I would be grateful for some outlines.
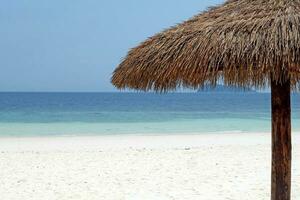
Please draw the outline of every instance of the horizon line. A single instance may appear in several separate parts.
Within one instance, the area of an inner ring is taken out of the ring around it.
[[[201,89],[200,91],[196,90],[184,91],[172,91],[160,93],[161,92],[149,91],[124,91],[120,90],[122,91],[0,91],[0,93],[150,93],[161,94],[180,93],[201,93]],[[263,91],[255,90],[254,92],[240,91],[235,91],[229,92],[231,91],[227,91],[221,92],[223,91],[216,91],[213,90],[209,91],[202,91],[205,93],[209,92],[218,93],[270,93],[270,91]]]

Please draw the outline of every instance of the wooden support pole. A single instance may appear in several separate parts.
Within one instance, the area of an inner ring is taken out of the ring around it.
[[[291,134],[291,99],[290,95],[291,91],[290,85],[290,81],[286,81],[285,83],[278,83],[274,81],[271,81],[272,109],[272,171],[271,200],[290,200],[291,192],[291,157],[292,153]]]

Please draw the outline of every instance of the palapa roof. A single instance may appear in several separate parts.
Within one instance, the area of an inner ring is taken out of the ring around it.
[[[143,90],[165,91],[183,87],[199,88],[206,84],[215,84],[218,80],[222,79],[226,85],[262,87],[270,83],[271,78],[279,83],[290,78],[293,89],[297,89],[300,76],[300,0],[230,0],[219,6],[213,7],[189,20],[165,30],[149,38],[138,46],[130,50],[126,57],[114,72],[111,82],[119,89],[129,88]]]

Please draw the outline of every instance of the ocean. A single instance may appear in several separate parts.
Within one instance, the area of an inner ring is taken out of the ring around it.
[[[213,133],[220,133],[266,132],[271,131],[270,124],[271,117],[270,112],[270,94],[266,93],[238,92],[196,92],[194,93],[171,93],[167,94],[145,93],[0,93],[0,136],[49,136],[72,135],[96,135],[131,134],[177,134],[186,133],[190,134]],[[300,94],[293,94],[292,99],[292,105],[293,131],[300,131]]]

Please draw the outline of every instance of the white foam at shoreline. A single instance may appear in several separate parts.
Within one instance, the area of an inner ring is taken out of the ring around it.
[[[167,135],[163,134],[147,135],[121,135],[89,136],[59,136],[31,137],[4,137],[0,138],[0,151],[28,151],[32,150],[34,151],[45,150],[43,151],[52,150],[84,150],[107,149],[118,148],[116,149],[129,148],[175,148],[196,147],[207,146],[238,145],[245,145],[268,144],[270,143],[270,133],[230,133],[223,134],[183,134]]]
[[[0,151],[41,151],[64,150],[86,150],[109,149],[138,148],[183,148],[187,147],[194,148],[206,146],[242,145],[255,145],[270,144],[271,140],[271,133],[220,133],[218,134],[181,134],[167,135],[163,134],[147,135],[121,135],[89,136],[64,136],[26,137],[0,137]],[[300,143],[300,133],[293,133],[293,143]]]

